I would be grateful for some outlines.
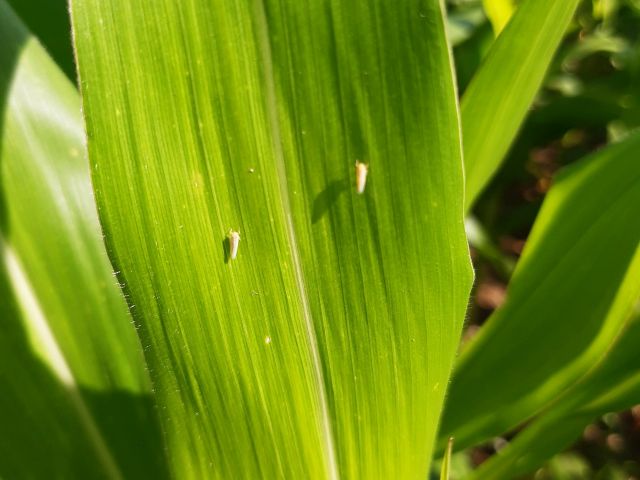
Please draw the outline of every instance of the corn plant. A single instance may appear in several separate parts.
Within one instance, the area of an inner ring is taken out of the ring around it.
[[[457,356],[473,277],[463,220],[501,164],[520,127],[578,5],[578,0],[526,0],[519,3],[485,1],[498,35],[462,98],[458,99],[444,4],[436,0],[355,1],[315,0],[71,0],[69,7],[78,80],[77,88],[5,0],[0,0],[0,89],[2,101],[0,167],[1,327],[0,478],[426,478],[445,451],[441,479],[450,477],[450,447],[460,450],[520,426],[515,441],[473,473],[470,478],[511,478],[527,474],[570,443],[593,417],[634,404],[640,397],[640,365],[633,349],[640,335],[634,309],[640,288],[638,134],[603,149],[562,172],[554,183],[511,280],[507,302]]]

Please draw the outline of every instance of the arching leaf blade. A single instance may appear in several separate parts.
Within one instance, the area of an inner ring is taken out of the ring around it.
[[[558,176],[544,203],[511,281],[505,304],[492,315],[479,334],[461,354],[452,384],[440,436],[456,435],[457,445],[466,446],[509,430],[543,410],[586,375],[609,351],[611,345],[619,336],[640,291],[637,252],[640,241],[640,228],[636,228],[633,219],[637,216],[640,197],[640,178],[636,164],[636,152],[640,144],[640,136],[634,135],[624,141],[597,152]]]
[[[632,407],[640,401],[640,361],[637,354],[637,345],[640,338],[640,318],[635,311],[610,347],[610,352],[601,359],[584,378],[565,392],[560,400],[551,405],[520,432],[500,454],[488,460],[474,474],[474,478],[502,478],[506,475],[524,475],[536,469],[551,457],[579,439],[587,425],[603,415]],[[631,272],[626,283],[633,285],[635,279],[631,276],[638,273]],[[640,255],[636,255],[636,263]]]
[[[473,78],[461,101],[461,112],[463,135],[466,184],[466,208],[470,209],[480,194],[498,169],[516,136],[532,102],[543,81],[546,72],[580,0],[524,0],[517,8],[504,29],[495,41],[483,63]]]

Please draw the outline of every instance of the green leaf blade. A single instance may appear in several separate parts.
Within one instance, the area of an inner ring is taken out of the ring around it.
[[[580,437],[587,425],[607,413],[623,410],[635,406],[640,398],[640,362],[637,357],[636,347],[640,338],[640,318],[637,311],[626,315],[628,319],[609,349],[577,383],[563,393],[562,397],[539,415],[522,431],[496,456],[483,464],[474,474],[474,478],[502,478],[506,475],[523,475],[532,471],[543,464],[549,458],[558,453]],[[638,267],[630,269],[616,301],[627,306],[640,296],[640,288],[636,280]],[[633,262],[638,263],[640,259],[640,253],[636,253]],[[635,297],[628,301],[626,290]],[[623,311],[614,311],[614,315],[624,315]]]
[[[275,1],[255,2],[143,2],[134,9],[125,2],[74,1],[72,7],[94,179],[111,254],[132,299],[155,384],[174,473],[180,476],[285,476],[294,478],[419,476],[426,474],[437,422],[465,310],[471,275],[462,222],[462,179],[459,132],[452,76],[439,2],[407,2],[397,6],[319,1],[302,4]],[[238,257],[225,263],[223,243],[228,229],[240,230]],[[355,194],[354,161],[369,163],[369,175],[364,195]],[[162,54],[157,49],[157,38],[167,39]]]
[[[578,4],[578,0],[557,1],[553,0],[525,0],[516,10],[508,24],[496,40],[484,62],[472,80],[461,101],[461,107],[466,183],[466,208],[469,209],[497,170],[512,143],[541,84],[548,67]]]
[[[441,432],[442,436],[454,434],[460,445],[469,445],[512,428],[544,409],[560,395],[583,378],[609,352],[610,344],[618,338],[640,291],[637,254],[640,232],[633,220],[637,215],[640,184],[635,155],[640,144],[640,136],[634,135],[625,141],[602,150],[559,176],[547,197],[510,284],[506,302],[490,319],[479,335],[462,354],[454,377]]]

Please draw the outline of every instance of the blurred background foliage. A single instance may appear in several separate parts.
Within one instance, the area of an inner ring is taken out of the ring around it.
[[[523,248],[554,174],[559,169],[610,143],[618,142],[640,125],[640,0],[585,0],[581,4],[523,126],[500,170],[477,201],[467,225],[477,277],[463,342],[470,339],[494,310],[504,302],[509,277]],[[640,479],[640,405],[626,411],[607,414],[587,427],[582,436],[571,448],[556,456],[530,477],[536,479]],[[461,96],[479,66],[508,15],[517,2],[509,0],[448,0],[449,34],[454,50],[459,89]],[[511,437],[507,436],[453,456],[452,478],[461,477],[485,461],[506,445]]]

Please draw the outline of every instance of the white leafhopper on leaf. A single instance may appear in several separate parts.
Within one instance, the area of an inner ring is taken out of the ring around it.
[[[240,235],[238,231],[230,230],[228,234],[229,246],[229,255],[231,260],[233,260],[237,257],[238,248],[240,240]]]
[[[358,194],[362,194],[364,192],[366,185],[368,170],[368,165],[357,160],[355,164],[356,180],[356,190]]]

